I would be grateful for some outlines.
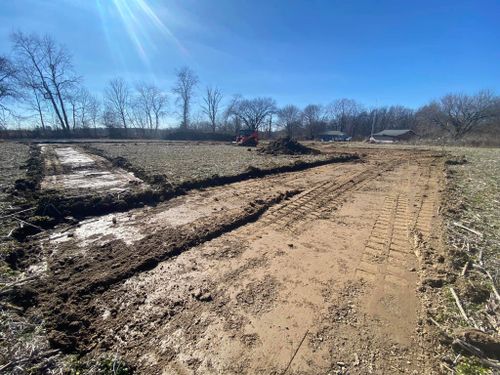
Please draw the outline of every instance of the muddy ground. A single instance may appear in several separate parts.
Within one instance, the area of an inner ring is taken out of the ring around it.
[[[15,220],[4,217],[23,209],[28,208],[26,199],[22,196],[22,192],[16,191],[16,183],[19,187],[25,180],[27,167],[25,164],[29,157],[29,145],[18,143],[0,142],[0,218],[0,237],[8,235],[19,223]]]
[[[75,145],[44,144],[40,145],[44,166],[44,177],[41,183],[41,191],[53,190],[68,196],[93,193],[117,193],[126,191],[146,189],[148,186],[141,179],[137,178],[134,174],[113,166],[110,162],[99,156],[88,153]]]
[[[29,272],[37,279],[31,286],[34,302],[30,313],[46,316],[52,347],[90,357],[105,353],[117,354],[142,374],[295,374],[440,373],[435,356],[426,346],[427,328],[420,295],[428,286],[422,278],[430,269],[438,281],[445,273],[438,262],[430,262],[429,257],[439,258],[442,247],[440,206],[444,159],[432,151],[365,149],[363,161],[327,165],[198,190],[157,205],[89,219],[72,226],[64,225],[34,238],[30,245],[32,265]],[[421,254],[425,243],[426,257]]]

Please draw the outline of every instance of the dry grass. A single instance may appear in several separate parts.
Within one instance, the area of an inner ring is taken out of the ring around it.
[[[456,217],[463,224],[482,233],[482,237],[473,238],[477,250],[482,252],[484,264],[492,273],[498,288],[499,283],[500,261],[500,217],[499,213],[500,201],[500,149],[472,148],[457,148],[450,151],[459,157],[464,156],[468,163],[461,165],[450,165],[448,168],[451,173],[452,190],[460,197],[462,206]]]
[[[175,185],[188,181],[203,180],[215,176],[233,176],[244,172],[250,167],[262,169],[269,169],[292,164],[300,160],[305,161],[313,161],[327,157],[323,155],[279,156],[262,155],[254,148],[249,151],[245,148],[231,145],[216,144],[172,143],[162,142],[164,143],[95,143],[90,146],[103,150],[112,157],[124,157],[133,165],[144,169],[148,174],[153,175],[157,174],[165,176],[169,182]]]
[[[498,328],[500,321],[500,302],[495,293],[495,287],[498,291],[500,263],[500,217],[498,210],[500,199],[500,149],[474,148],[447,148],[446,151],[453,155],[453,162],[447,165],[448,184],[447,188],[448,212],[445,219],[451,273],[450,288],[444,288],[440,294],[441,301],[439,321],[450,330],[463,329],[479,329],[498,341]],[[455,372],[461,374],[488,374],[492,371],[487,364],[486,356],[470,357],[470,353],[457,351],[463,355],[455,363]],[[456,291],[458,302],[451,294],[451,288]],[[459,304],[463,310],[461,313]]]

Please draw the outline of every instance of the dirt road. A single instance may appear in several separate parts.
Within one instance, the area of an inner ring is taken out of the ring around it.
[[[88,220],[75,227],[60,228],[42,241],[43,257],[41,261],[47,272],[40,287],[42,308],[52,316],[52,343],[62,348],[95,354],[106,351],[120,354],[142,374],[300,374],[433,373],[433,363],[423,346],[418,287],[422,266],[416,239],[440,246],[440,219],[439,214],[442,160],[429,152],[376,150],[365,156],[365,162],[330,165],[197,191],[156,206]]]

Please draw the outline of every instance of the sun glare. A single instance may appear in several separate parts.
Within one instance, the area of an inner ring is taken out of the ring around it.
[[[98,9],[103,19],[104,28],[106,28],[106,20],[107,16],[111,15],[110,12],[116,12],[120,18],[127,33],[131,41],[135,47],[140,57],[144,62],[149,63],[150,52],[155,51],[159,48],[158,43],[158,35],[167,40],[175,44],[181,52],[187,53],[186,49],[182,46],[178,39],[173,33],[158,16],[156,12],[147,0],[112,0],[112,7],[106,7],[102,0],[96,0]],[[109,37],[109,30],[105,30],[109,43],[112,43]]]

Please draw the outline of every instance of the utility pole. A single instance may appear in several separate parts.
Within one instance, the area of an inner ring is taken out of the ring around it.
[[[377,107],[376,109],[375,107],[374,114],[372,121],[371,133],[371,137],[373,137],[375,124],[376,120],[377,111]]]
[[[373,138],[373,134],[374,134],[376,118],[377,114],[378,104],[378,100],[376,100],[376,106],[374,112],[374,116],[372,122],[371,134],[370,138]]]
[[[271,137],[272,129],[272,113],[269,117],[268,133],[268,139],[272,138]]]

